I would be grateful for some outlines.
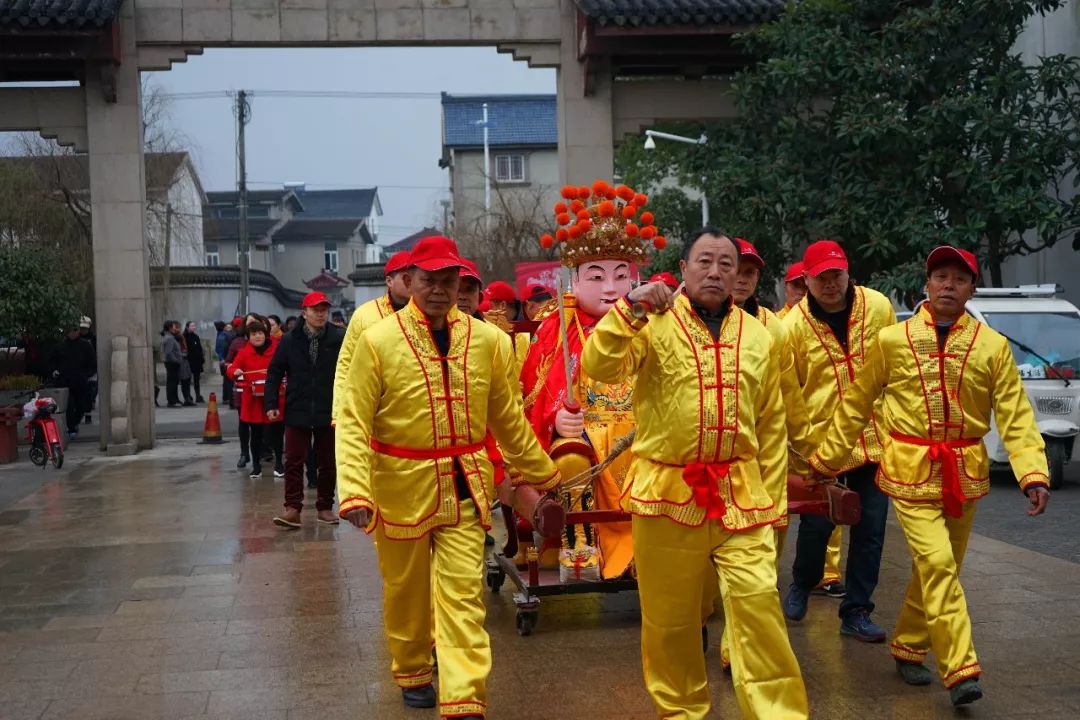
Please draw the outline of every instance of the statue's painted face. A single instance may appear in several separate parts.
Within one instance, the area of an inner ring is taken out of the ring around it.
[[[576,268],[573,275],[573,291],[579,307],[589,315],[598,318],[606,314],[618,299],[631,291],[631,275],[629,263],[621,260],[599,260],[584,263]]]

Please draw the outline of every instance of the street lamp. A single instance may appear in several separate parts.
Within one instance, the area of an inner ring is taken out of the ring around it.
[[[697,139],[664,132],[652,130],[645,130],[646,138],[643,148],[647,151],[655,150],[656,146],[655,138],[659,138],[692,145],[703,146],[707,144],[708,140],[707,136],[703,134]],[[706,176],[701,176],[701,190],[702,222],[703,226],[708,226],[709,222],[709,211],[708,202],[705,190]]]
[[[489,128],[488,105],[485,101],[482,105],[483,116],[481,121],[475,121],[475,124],[483,128],[484,166],[485,188],[484,204],[485,212],[485,230],[490,232],[490,211],[491,191],[490,168],[489,141]]]

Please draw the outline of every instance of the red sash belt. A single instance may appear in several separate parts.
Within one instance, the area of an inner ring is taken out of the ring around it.
[[[399,458],[417,460],[434,460],[455,457],[485,450],[485,443],[481,442],[468,445],[439,448],[409,448],[392,445],[373,438],[369,441],[371,448],[379,453]]]
[[[683,471],[683,479],[692,490],[693,500],[697,506],[706,510],[706,519],[721,519],[726,513],[726,507],[719,490],[719,481],[728,476],[730,472],[730,461],[712,463],[693,463],[686,465]]]
[[[908,444],[927,447],[929,460],[941,463],[942,481],[942,496],[945,513],[948,517],[958,518],[962,516],[965,497],[960,486],[959,468],[957,450],[979,444],[980,439],[936,440],[911,436],[893,432],[891,434],[892,439]]]

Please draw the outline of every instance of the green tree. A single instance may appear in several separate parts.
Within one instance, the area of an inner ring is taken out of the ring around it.
[[[685,154],[677,170],[687,186],[704,173],[708,179],[708,195],[720,224],[753,240],[772,262],[775,252],[786,260],[806,243],[825,236],[841,241],[848,250],[856,278],[907,295],[922,288],[921,260],[932,246],[948,242],[977,252],[994,286],[1002,284],[1001,264],[1010,256],[1034,253],[1076,236],[1080,215],[1075,189],[1080,151],[1080,60],[1052,55],[1027,64],[1015,47],[1025,24],[1035,14],[1059,9],[1063,0],[947,0],[904,2],[877,0],[808,0],[790,4],[784,15],[741,38],[749,56],[762,59],[737,77],[732,85],[739,119],[704,129],[711,141],[699,153]]]
[[[63,331],[75,327],[80,315],[76,290],[56,269],[58,265],[56,253],[42,246],[30,245],[23,247],[0,247],[0,337],[7,339],[6,346],[11,347],[25,334],[37,341],[42,348],[47,348],[56,342]]]

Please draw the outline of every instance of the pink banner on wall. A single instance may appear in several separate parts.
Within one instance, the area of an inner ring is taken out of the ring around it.
[[[526,293],[528,287],[535,285],[541,285],[549,289],[554,293],[557,286],[557,279],[562,264],[558,261],[544,261],[540,262],[527,262],[515,264],[516,278],[516,288],[519,297],[523,297]]]
[[[516,288],[519,297],[524,297],[529,286],[536,285],[543,285],[554,293],[557,287],[557,279],[562,264],[558,261],[543,261],[539,262],[527,262],[515,264],[516,278]],[[631,279],[637,282],[639,275],[639,267],[631,264],[630,269]]]

